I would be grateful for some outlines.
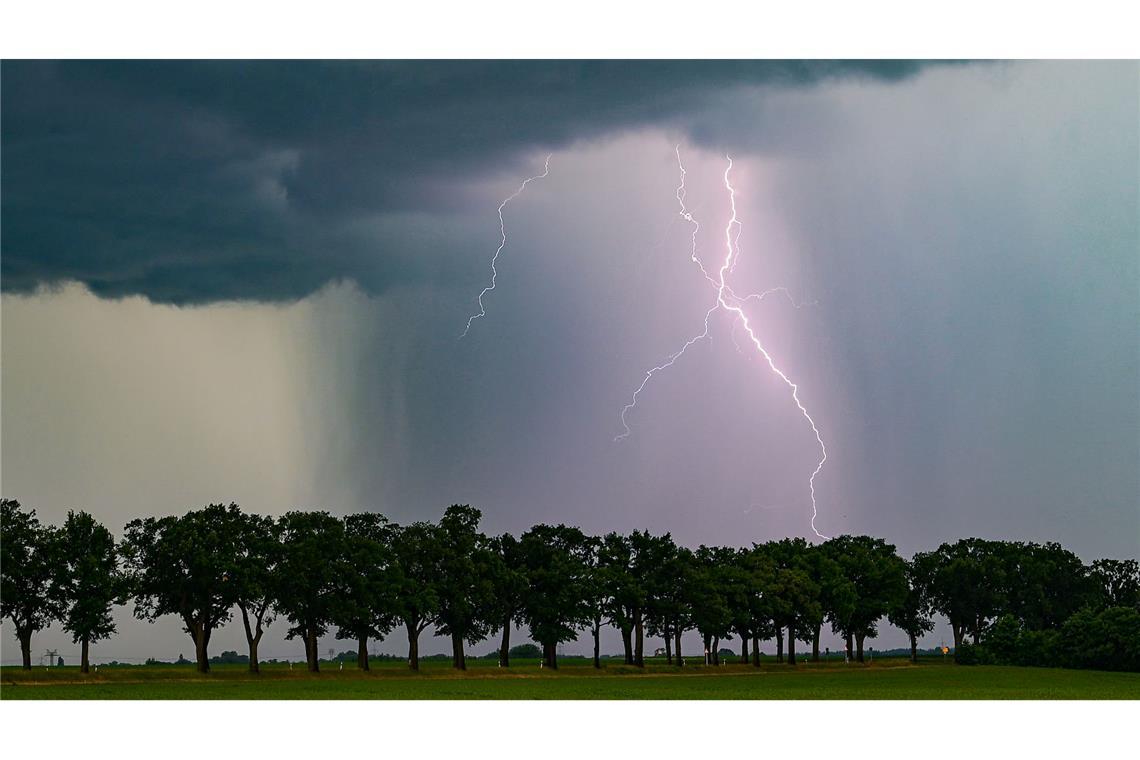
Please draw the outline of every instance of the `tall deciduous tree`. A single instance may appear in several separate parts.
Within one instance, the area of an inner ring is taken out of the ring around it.
[[[278,522],[281,550],[274,586],[274,606],[292,624],[285,638],[300,638],[304,641],[308,669],[312,672],[319,671],[318,638],[326,632],[332,621],[344,565],[345,539],[344,525],[342,521],[324,511],[293,511],[285,514]]]
[[[895,552],[895,547],[880,539],[867,536],[845,536],[831,539],[831,555],[839,564],[856,595],[849,617],[835,625],[837,630],[849,640],[854,637],[856,660],[864,662],[863,649],[865,638],[877,635],[877,622],[898,604],[907,591],[905,565]]]
[[[634,619],[634,666],[644,667],[645,638],[647,627],[654,624],[658,597],[664,592],[658,581],[657,573],[662,564],[668,559],[673,544],[671,535],[655,536],[645,531],[634,531],[630,536],[630,542],[633,552],[633,574],[641,591],[640,604]]]
[[[589,614],[587,599],[589,572],[585,559],[588,548],[586,537],[579,529],[560,525],[554,526],[539,524],[522,535],[520,543],[528,580],[528,589],[524,603],[522,616],[530,629],[532,638],[542,645],[544,662],[547,667],[557,668],[557,644],[575,639],[577,627],[588,624]]]
[[[793,665],[797,665],[796,640],[811,642],[815,627],[823,616],[820,598],[820,587],[812,578],[811,548],[802,537],[771,542],[767,546],[767,552],[774,562],[776,569],[772,583],[773,617],[776,627],[778,648],[782,642],[781,629],[786,630],[788,662]]]
[[[266,628],[273,622],[272,607],[275,592],[274,583],[278,576],[278,565],[281,555],[281,548],[273,518],[243,513],[238,524],[239,536],[233,569],[229,575],[229,582],[235,586],[236,604],[241,615],[248,648],[249,672],[259,673],[258,647]]]
[[[808,571],[811,578],[819,587],[820,616],[815,620],[812,632],[812,661],[819,662],[819,647],[823,621],[827,619],[834,620],[848,620],[853,612],[857,597],[856,591],[851,581],[844,575],[842,567],[832,554],[832,546],[826,542],[810,548],[807,557]]]
[[[338,627],[337,638],[355,640],[357,644],[357,666],[362,670],[369,670],[368,644],[369,638],[381,638],[391,630],[395,623],[396,602],[395,595],[398,586],[392,542],[395,531],[391,523],[382,515],[375,513],[352,514],[344,518],[345,537],[333,601],[332,622]]]
[[[604,570],[600,562],[602,543],[597,537],[586,537],[583,558],[586,569],[585,592],[585,603],[587,611],[587,623],[593,642],[593,665],[595,669],[601,669],[600,642],[600,631],[606,621],[611,602],[608,586],[605,581]]]
[[[999,558],[1002,564],[1002,577],[1005,583],[1002,593],[1002,611],[1017,618],[1025,629],[1042,630],[1056,629],[1079,609],[1095,601],[1097,584],[1089,576],[1089,571],[1077,556],[1053,541],[1044,544],[1016,542],[999,542]]]
[[[396,616],[406,629],[409,649],[408,660],[410,669],[419,671],[419,636],[435,619],[440,609],[439,570],[444,549],[437,526],[424,522],[418,522],[395,528],[392,545],[395,564],[397,588],[395,607]]]
[[[719,643],[722,638],[728,638],[732,633],[733,611],[731,604],[731,583],[733,550],[721,547],[710,547],[701,545],[695,553],[691,572],[686,582],[692,622],[702,638],[705,651],[706,664],[719,664]]]
[[[922,575],[912,560],[906,563],[907,592],[899,598],[897,604],[888,611],[889,622],[907,634],[909,639],[911,652],[910,656],[911,662],[917,662],[917,641],[923,634],[933,630],[934,622],[929,616],[930,603]]]
[[[635,628],[643,613],[645,598],[645,592],[635,569],[635,552],[630,538],[614,532],[605,535],[597,549],[597,568],[593,576],[601,584],[596,593],[605,600],[605,611],[610,621],[620,632],[624,649],[625,665],[635,664],[634,640]]]
[[[492,617],[500,628],[501,640],[499,651],[499,667],[510,667],[510,636],[514,626],[518,621],[527,589],[526,573],[518,539],[507,532],[491,540],[491,548],[497,556],[497,560],[491,564],[492,573],[491,578],[493,589],[493,608]]]
[[[81,646],[80,664],[82,673],[88,673],[90,668],[90,643],[109,637],[116,629],[111,613],[112,605],[122,602],[127,588],[124,575],[120,570],[114,537],[107,528],[100,524],[89,513],[69,511],[66,521],[55,534],[55,552],[56,588],[63,606],[63,626]]]
[[[679,546],[667,534],[658,565],[654,567],[650,581],[653,590],[650,596],[650,632],[665,639],[665,651],[669,664],[685,665],[681,653],[681,636],[691,625],[687,608],[684,602],[684,592],[685,574],[692,560],[690,550]]]
[[[40,524],[34,510],[23,510],[17,500],[1,499],[0,505],[0,615],[12,620],[21,651],[23,669],[31,669],[31,636],[48,625],[63,612],[52,585],[55,564],[52,551],[51,529]]]
[[[1131,607],[1140,611],[1140,563],[1135,559],[1122,560],[1100,559],[1092,562],[1090,576],[1097,585],[1100,597],[1098,605],[1110,607]]]
[[[987,625],[999,615],[1003,607],[1003,596],[1005,568],[1000,543],[973,538],[943,544],[933,552],[917,554],[914,559],[916,569],[929,593],[932,609],[947,618],[951,625],[956,653],[968,632],[972,634],[976,645]]]
[[[767,585],[766,580],[757,572],[759,568],[752,560],[752,552],[745,550],[737,550],[730,555],[726,555],[728,578],[725,589],[727,601],[731,616],[730,630],[740,639],[740,664],[747,664],[749,660],[749,645],[759,633],[758,621],[754,615],[757,609],[755,598],[761,594]]]
[[[642,553],[641,563],[644,568],[644,582],[646,589],[645,624],[647,635],[659,636],[664,640],[667,661],[673,663],[674,619],[676,615],[676,562],[678,547],[669,533],[662,536],[650,537]]]
[[[177,614],[194,643],[198,671],[209,672],[208,644],[214,630],[230,619],[239,591],[237,585],[230,580],[235,568],[244,517],[237,504],[226,505],[213,504],[199,510],[193,510],[180,517],[149,518],[132,521],[126,525],[122,552],[135,598],[135,617],[153,622],[165,614]]]
[[[274,586],[274,606],[292,625],[284,638],[300,638],[304,643],[304,652],[310,672],[320,671],[320,656],[316,640],[325,634],[332,623],[337,591],[343,570],[344,544],[344,523],[326,512],[288,512],[277,522],[280,539],[280,554]]]
[[[751,659],[753,666],[760,667],[759,642],[776,636],[777,599],[775,595],[777,570],[775,562],[763,546],[754,545],[753,548],[739,552],[736,558],[744,581],[744,606],[740,613],[741,621],[739,625],[742,636],[747,635],[751,642]],[[747,641],[742,644],[742,656],[747,657],[745,645]]]
[[[498,569],[494,565],[498,558],[492,550],[488,538],[478,531],[481,514],[479,510],[468,505],[452,505],[446,511],[439,525],[442,548],[438,570],[439,608],[436,618],[437,635],[449,636],[452,642],[453,668],[460,670],[466,670],[464,643],[474,644],[484,639],[495,626],[494,579]]]

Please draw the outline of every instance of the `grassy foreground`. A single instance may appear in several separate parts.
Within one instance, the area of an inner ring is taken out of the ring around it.
[[[612,663],[600,672],[578,660],[568,662],[555,672],[524,661],[505,671],[486,661],[472,661],[466,673],[454,673],[446,662],[425,662],[421,674],[410,674],[401,663],[375,663],[369,674],[331,664],[314,676],[295,665],[265,665],[260,676],[251,676],[244,666],[218,666],[206,677],[185,666],[103,667],[85,677],[75,668],[36,668],[29,672],[6,666],[0,672],[0,698],[5,699],[1140,699],[1140,674],[991,666],[961,667],[932,660],[913,665],[900,658],[862,666],[839,663],[788,665],[767,664],[758,670],[749,666],[686,667],[683,671],[653,662],[643,671]]]

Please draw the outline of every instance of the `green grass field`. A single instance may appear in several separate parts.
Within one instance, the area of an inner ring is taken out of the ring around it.
[[[454,673],[446,662],[426,661],[420,674],[411,674],[401,662],[376,663],[369,674],[331,664],[313,676],[297,666],[264,665],[262,674],[252,677],[244,666],[218,666],[205,677],[186,666],[101,667],[98,673],[82,676],[76,668],[36,668],[29,672],[7,666],[0,670],[0,698],[5,699],[1140,699],[1140,674],[1052,669],[984,666],[963,667],[932,660],[912,665],[904,659],[883,659],[869,665],[820,664],[747,666],[687,667],[683,671],[653,662],[643,671],[612,663],[600,672],[579,660],[570,660],[556,672],[523,661],[504,671],[491,662],[472,660],[466,673]]]

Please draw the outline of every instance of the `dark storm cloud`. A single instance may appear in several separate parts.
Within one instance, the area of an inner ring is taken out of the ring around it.
[[[466,244],[461,229],[442,229],[426,215],[463,217],[463,184],[491,169],[509,169],[527,153],[650,123],[691,131],[693,114],[716,105],[727,90],[764,85],[794,89],[845,76],[891,82],[914,75],[924,64],[909,61],[613,62],[163,62],[5,62],[2,73],[3,138],[2,277],[4,291],[25,292],[46,285],[77,279],[101,296],[143,295],[158,302],[197,303],[224,300],[290,300],[309,294],[331,280],[352,279],[370,293],[425,276],[456,276],[454,269],[417,253],[442,240],[449,256],[461,258]]]

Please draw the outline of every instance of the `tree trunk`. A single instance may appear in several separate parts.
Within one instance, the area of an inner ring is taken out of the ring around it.
[[[367,646],[367,635],[361,635],[358,639],[358,668],[363,671],[369,671],[370,669],[369,658]]]
[[[198,672],[205,673],[209,672],[210,666],[207,647],[207,636],[204,626],[199,622],[195,627],[195,634],[193,638],[195,645],[197,668]]]
[[[917,641],[915,636],[912,633],[909,637],[910,641],[911,655],[911,663],[917,663]]]
[[[308,670],[314,673],[319,672],[319,657],[317,635],[315,630],[311,630],[306,633],[307,638],[311,642],[309,647],[311,660],[308,665]]]
[[[85,674],[89,673],[89,639],[85,636],[81,642],[81,673]]]
[[[964,632],[964,626],[956,623],[952,623],[952,629],[955,651],[956,655],[958,649],[961,645]]]
[[[845,638],[846,654],[848,661],[854,660],[853,635],[848,631]]]
[[[666,626],[664,632],[664,641],[668,666],[673,666],[672,645],[672,637],[668,626]]]
[[[788,625],[788,663],[793,666],[797,665],[795,648],[796,638],[796,634],[793,625]]]
[[[636,615],[635,630],[635,638],[634,661],[635,666],[642,668],[644,667],[644,622],[642,613],[639,610]]]
[[[678,626],[674,631],[675,655],[676,653],[677,667],[684,667],[684,661],[682,657],[681,642],[682,632]]]
[[[712,655],[712,659],[713,665],[720,665],[719,649],[720,649],[720,636],[713,636]]]
[[[743,630],[740,634],[742,648],[741,655],[741,664],[748,664],[749,655],[748,652],[749,638]]]
[[[499,665],[504,668],[509,667],[509,660],[510,636],[512,620],[510,615],[507,615],[503,623],[503,631],[499,654]]]
[[[544,657],[546,666],[551,668],[557,670],[558,666],[557,661],[557,642],[553,643],[548,643],[544,644]]]
[[[783,631],[782,627],[777,627],[776,630],[777,652],[776,659],[777,663],[784,663],[783,646]]]
[[[409,645],[409,652],[408,656],[409,668],[414,671],[419,671],[419,661],[418,638],[419,632],[416,626],[413,622],[406,622],[406,626]]]
[[[249,657],[249,672],[254,673],[259,673],[258,647],[260,636],[260,635],[248,641]]]
[[[262,615],[266,609],[264,606],[256,618],[256,627],[250,625],[250,617],[244,604],[238,606],[241,613],[249,651],[249,672],[254,673],[259,673],[259,664],[257,651],[259,642],[262,635]]]
[[[753,666],[759,668],[760,662],[759,637],[753,637],[752,642],[752,662]]]
[[[462,636],[453,631],[451,635],[453,651],[453,669],[460,670],[466,670],[464,647]]]
[[[819,654],[821,631],[822,623],[816,625],[813,633],[812,654],[812,662],[819,662],[820,658]]]
[[[623,641],[625,664],[632,665],[634,661],[633,657],[632,628],[622,626],[621,631]]]
[[[32,670],[31,659],[31,629],[24,631],[18,631],[17,635],[20,643],[22,659],[22,666],[24,670]]]
[[[712,662],[712,638],[711,634],[703,634],[703,640],[705,653],[704,662],[705,665],[710,665]]]
[[[860,663],[864,663],[864,645],[865,635],[861,634],[855,635],[856,645],[856,660]]]
[[[593,661],[595,669],[600,669],[600,630],[601,624],[596,622],[592,629],[593,641]]]

